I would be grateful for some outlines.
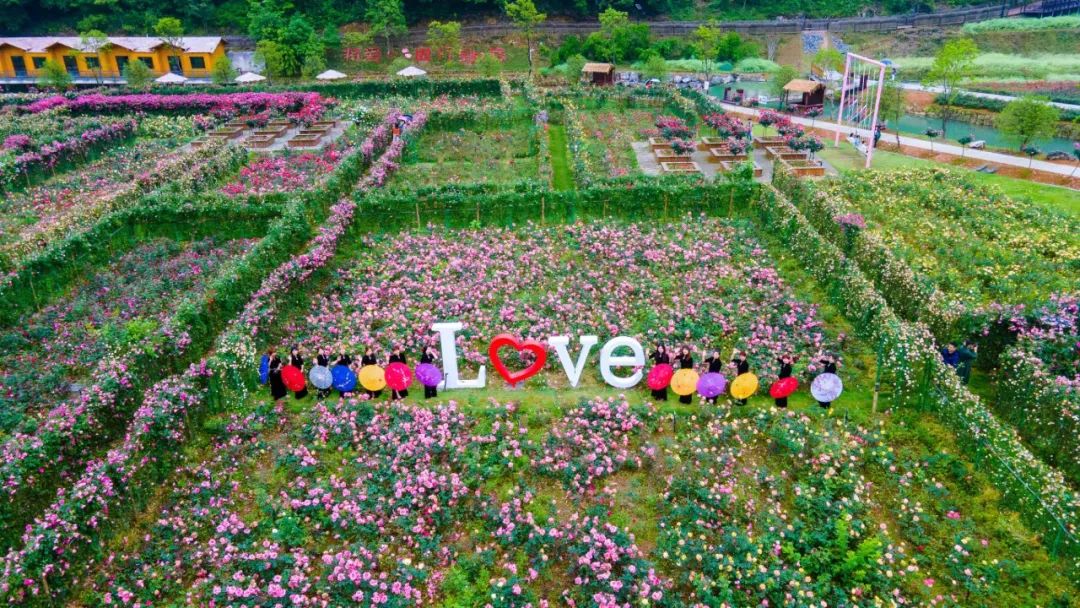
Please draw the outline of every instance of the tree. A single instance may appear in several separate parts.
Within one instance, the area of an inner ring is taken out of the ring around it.
[[[497,78],[501,72],[502,64],[500,60],[492,53],[485,53],[476,61],[476,66],[480,73],[486,78]]]
[[[385,42],[385,51],[388,56],[391,51],[390,43],[392,37],[404,34],[407,30],[406,21],[401,0],[372,0],[365,14],[365,19],[368,23],[374,36],[383,38]]]
[[[838,50],[831,47],[825,48],[823,47],[816,52],[812,58],[811,62],[811,66],[821,70],[822,76],[828,79],[828,72],[840,72],[843,70],[845,61],[844,55]]]
[[[267,74],[271,77],[285,76],[288,64],[284,49],[280,44],[272,40],[259,40],[256,45],[255,57],[265,65]]]
[[[153,77],[153,73],[145,63],[139,60],[135,60],[127,64],[122,75],[128,86],[135,89],[145,88],[150,82]]]
[[[659,55],[654,54],[649,56],[643,68],[643,73],[646,78],[654,78],[662,80],[667,76],[668,72],[667,63],[665,59]]]
[[[773,76],[769,83],[770,93],[778,98],[785,94],[784,87],[792,80],[796,78],[798,74],[794,67],[785,65],[781,67]]]
[[[454,21],[443,22],[437,21],[431,21],[428,26],[427,35],[427,43],[429,47],[440,50],[443,55],[445,64],[449,64],[460,56],[461,48],[461,23]]]
[[[693,32],[692,37],[697,52],[703,63],[703,67],[706,81],[710,81],[710,70],[711,64],[716,58],[720,36],[720,31],[716,24],[715,20],[710,20],[708,23],[700,26]]]
[[[1026,96],[1009,102],[997,117],[994,125],[1005,134],[1019,141],[1019,146],[1022,150],[1033,140],[1043,137],[1049,137],[1055,135],[1060,117],[1058,109],[1049,103],[1049,99],[1033,96]]]
[[[581,80],[582,72],[587,61],[585,57],[579,54],[568,58],[566,62],[566,77],[569,84],[576,84]]]
[[[547,15],[538,11],[535,6],[533,0],[508,0],[504,6],[505,12],[515,26],[519,28],[526,39],[529,70],[530,79],[533,73],[533,59],[532,38],[536,27],[547,19]]]
[[[957,142],[961,144],[962,152],[961,158],[963,159],[965,155],[966,148],[974,139],[972,135],[968,134],[957,139]]]
[[[963,38],[958,38],[946,42],[938,52],[930,69],[923,79],[923,84],[938,84],[942,88],[940,113],[942,121],[941,135],[945,135],[947,128],[947,122],[951,115],[951,107],[957,96],[957,87],[959,83],[970,76],[975,58],[978,54],[978,47],[971,39]]]
[[[214,84],[221,85],[226,85],[232,82],[237,75],[228,56],[223,56],[214,62],[211,71],[211,79]]]
[[[54,88],[58,90],[66,89],[72,82],[72,78],[66,69],[63,64],[51,59],[47,59],[42,67],[38,81],[41,86],[47,88]]]
[[[283,11],[278,5],[276,0],[250,0],[248,11],[249,15],[248,22],[248,34],[257,42],[263,40],[278,40],[286,24]]]
[[[1025,154],[1029,156],[1029,169],[1031,168],[1033,163],[1034,157],[1040,153],[1040,151],[1036,146],[1031,145],[1021,147],[1021,151]]]
[[[925,130],[925,134],[928,139],[930,143],[930,150],[932,156],[934,152],[933,147],[933,140],[943,133],[933,128],[929,128]]]
[[[311,79],[326,70],[326,64],[324,55],[319,49],[309,50],[309,52],[304,56],[301,68],[301,76],[306,79]]]
[[[105,32],[95,29],[91,29],[80,34],[80,49],[85,53],[93,54],[96,64],[94,70],[97,82],[100,84],[102,80],[102,73],[103,55],[107,55],[112,47]]]
[[[900,148],[900,135],[899,124],[906,112],[905,95],[903,88],[895,81],[891,80],[886,80],[882,88],[878,117],[879,115],[879,122],[886,123],[891,123],[896,133],[897,148],[898,152]]]
[[[167,55],[171,55],[176,57],[179,66],[180,54],[182,50],[184,32],[182,24],[179,19],[172,17],[161,17],[153,27],[155,34],[168,46]],[[173,70],[170,62],[169,71]],[[178,66],[178,71],[181,71]]]

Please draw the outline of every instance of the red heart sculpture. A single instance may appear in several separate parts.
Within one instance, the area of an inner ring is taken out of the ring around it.
[[[508,334],[499,334],[491,342],[489,348],[489,357],[494,368],[509,384],[513,385],[523,381],[539,373],[546,363],[547,355],[545,346],[541,343],[531,339],[523,342]],[[499,349],[506,346],[511,347],[518,351],[525,350],[532,352],[535,356],[534,362],[525,369],[515,372],[510,372],[498,356]]]

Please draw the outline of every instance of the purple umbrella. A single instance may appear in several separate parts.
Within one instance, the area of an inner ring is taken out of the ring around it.
[[[415,375],[422,385],[426,387],[436,387],[442,380],[442,373],[440,369],[434,365],[429,363],[420,363],[415,370]]]
[[[727,383],[726,378],[720,373],[714,372],[710,372],[702,375],[699,379],[697,387],[697,392],[703,397],[709,399],[716,397],[724,393]]]

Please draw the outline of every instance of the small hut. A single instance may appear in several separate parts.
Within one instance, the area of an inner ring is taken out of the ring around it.
[[[793,79],[784,86],[784,94],[782,100],[782,107],[789,107],[793,110],[803,112],[814,109],[823,109],[825,93],[825,84],[816,81],[804,79]],[[799,101],[790,102],[791,93],[802,96]]]
[[[614,84],[614,75],[615,65],[608,63],[586,63],[581,72],[586,75],[592,84],[603,85],[610,85]]]

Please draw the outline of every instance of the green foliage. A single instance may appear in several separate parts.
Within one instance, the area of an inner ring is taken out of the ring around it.
[[[236,71],[233,67],[230,59],[227,55],[221,57],[215,61],[211,69],[211,79],[214,84],[221,85],[230,84],[236,76]]]
[[[1005,134],[1019,141],[1019,149],[1025,148],[1032,140],[1052,136],[1056,133],[1058,121],[1060,117],[1059,111],[1044,98],[1031,96],[1027,96],[1009,102],[995,120],[995,126]]]
[[[502,63],[493,53],[485,53],[476,61],[476,67],[482,76],[486,78],[498,78],[502,68]]]
[[[397,57],[387,66],[386,70],[389,75],[394,76],[401,70],[411,65],[410,61],[403,57]]]
[[[72,82],[72,78],[64,66],[64,65],[51,59],[47,59],[44,64],[39,75],[38,82],[42,87],[60,90],[66,89]]]
[[[923,84],[936,84],[942,87],[943,102],[941,115],[943,136],[947,133],[947,123],[950,116],[950,107],[957,93],[956,88],[959,83],[971,76],[973,64],[978,54],[978,48],[972,40],[967,38],[957,38],[946,42],[935,57],[933,63],[923,79]]]
[[[659,55],[651,55],[645,63],[642,70],[645,77],[663,79],[668,75],[667,61]]]
[[[769,81],[769,90],[772,95],[778,97],[784,95],[784,88],[791,80],[795,79],[798,75],[797,71],[792,66],[781,66]]]
[[[264,64],[268,75],[272,77],[277,77],[287,75],[292,68],[289,57],[291,57],[279,43],[272,40],[259,40],[256,45],[255,57]]]
[[[706,79],[709,79],[712,63],[717,56],[721,34],[719,29],[715,21],[709,21],[708,23],[701,25],[693,32],[692,37],[695,46],[697,57],[703,61],[703,67]]]
[[[1080,16],[1071,15],[1067,16],[1048,17],[1035,19],[1018,18],[1003,18],[965,24],[963,28],[963,33],[969,35],[987,32],[999,32],[1003,31],[1020,32],[1069,29],[1080,29]]]
[[[153,78],[153,74],[149,67],[145,65],[142,61],[131,61],[126,65],[122,75],[130,88],[137,89],[142,89],[148,86]]]
[[[567,59],[566,64],[565,76],[569,84],[574,84],[580,81],[582,77],[582,71],[587,61],[585,57],[579,54]]]
[[[311,79],[322,72],[326,70],[326,63],[323,52],[314,51],[308,53],[304,58],[301,70],[301,75],[306,79]]]
[[[434,49],[437,49],[444,53],[444,63],[448,64],[454,61],[459,57],[461,49],[461,22],[453,21],[441,22],[436,20],[429,23],[427,33],[427,44]]]
[[[390,41],[392,37],[402,34],[406,31],[406,23],[402,0],[371,0],[365,13],[365,18],[373,35],[384,39],[386,53],[390,54]]]
[[[504,9],[508,17],[525,37],[528,56],[529,75],[532,75],[534,63],[533,56],[533,37],[536,27],[547,19],[546,13],[542,13],[537,10],[533,0],[508,0],[504,5]]]
[[[831,47],[819,49],[812,58],[811,65],[823,71],[829,70],[833,71],[842,72],[844,68],[844,55],[838,50]]]

